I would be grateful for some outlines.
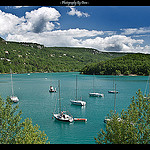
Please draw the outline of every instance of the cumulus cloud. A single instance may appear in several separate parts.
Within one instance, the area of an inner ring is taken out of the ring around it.
[[[68,12],[67,13],[67,14],[72,16],[77,15],[77,17],[87,17],[91,16],[87,13],[82,12],[78,10],[73,6],[68,7],[72,10]]]
[[[27,22],[26,26],[28,26],[30,31],[32,31],[36,33],[40,33],[40,32],[53,30],[55,26],[53,22],[52,24],[52,21],[56,21],[60,20],[58,18],[61,16],[60,13],[54,8],[42,7],[37,10],[34,10],[30,12],[26,12],[25,19],[26,17]]]
[[[24,18],[24,17],[19,18],[16,16],[9,13],[2,12],[0,9],[0,34],[3,35],[15,32],[15,31],[19,24],[23,23],[25,21]]]

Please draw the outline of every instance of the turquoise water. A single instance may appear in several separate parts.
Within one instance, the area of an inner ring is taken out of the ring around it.
[[[93,91],[93,75],[81,75],[76,72],[71,73],[31,73],[29,77],[27,74],[13,74],[14,89],[15,93],[20,99],[19,104],[19,108],[22,109],[23,114],[22,115],[23,119],[28,118],[26,117],[32,118],[33,124],[37,124],[40,126],[40,130],[44,130],[49,138],[50,143],[55,144],[95,144],[94,136],[96,137],[101,128],[105,130],[105,125],[103,121],[105,117],[114,106],[114,94],[108,94],[108,90],[112,90],[113,86],[113,76],[97,75],[95,77],[95,92],[99,92],[104,94],[104,98],[89,97],[88,93]],[[116,99],[116,111],[120,113],[123,108],[126,110],[131,101],[131,97],[135,95],[139,88],[144,93],[146,86],[148,78],[147,76],[115,76],[115,82],[117,85],[117,89],[119,92]],[[61,80],[61,96],[62,108],[69,111],[73,117],[80,117],[88,119],[87,123],[81,122],[68,123],[56,121],[55,119],[52,119],[52,113],[55,109],[56,99],[58,99],[58,93],[49,93],[49,87],[51,84],[55,87],[58,87],[58,80]],[[10,95],[11,91],[11,87],[10,74],[0,74],[0,94],[3,99]],[[71,105],[69,100],[75,98],[75,91],[76,75],[78,75],[78,97],[82,97],[83,100],[87,102],[85,107]]]

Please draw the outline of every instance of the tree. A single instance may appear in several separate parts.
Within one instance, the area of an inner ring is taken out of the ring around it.
[[[21,111],[18,111],[19,105],[17,105],[13,106],[11,101],[9,97],[7,97],[6,101],[2,100],[1,96],[0,99],[0,144],[44,144],[47,142],[48,138],[45,133],[40,131],[38,125],[33,126],[32,121],[32,120],[28,118],[23,122],[22,123],[20,122],[22,118],[21,117],[22,112]]]
[[[106,131],[102,130],[98,133],[98,138],[96,138],[94,137],[96,141],[96,143],[101,144],[107,143],[114,144],[150,144],[150,94],[149,97],[145,97],[142,95],[140,90],[138,90],[136,98],[136,100],[134,96],[132,99],[132,103],[129,106],[127,110],[128,111],[122,110],[120,117],[121,115],[121,119],[122,120],[118,121],[119,116],[118,112],[117,114],[115,114],[111,111],[110,115],[108,115],[108,118],[111,118],[111,121],[107,122],[106,127]]]

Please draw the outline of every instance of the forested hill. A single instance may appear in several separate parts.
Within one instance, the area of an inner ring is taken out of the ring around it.
[[[127,54],[127,55],[120,57],[112,59],[107,61],[103,61],[98,63],[93,63],[84,67],[82,70],[82,73],[85,74],[94,74],[105,75],[109,75],[118,74],[116,75],[122,74],[127,75],[131,74],[144,75],[149,75],[150,73],[150,55],[148,54]]]
[[[14,73],[19,73],[40,72],[58,72],[77,71],[81,70],[83,67],[89,63],[94,63],[102,61],[109,60],[113,58],[125,55],[125,54],[118,53],[114,53],[100,52],[98,50],[86,48],[80,48],[58,47],[45,47],[42,45],[35,43],[12,42],[10,42],[6,41],[1,38],[0,39],[0,73],[10,73],[10,67]]]

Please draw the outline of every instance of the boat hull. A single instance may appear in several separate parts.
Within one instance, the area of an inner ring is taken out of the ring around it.
[[[120,92],[116,91],[108,91],[108,93],[109,93],[115,94],[116,92],[116,94]]]
[[[66,122],[73,122],[73,118],[66,114],[64,115],[66,116],[59,114],[54,114],[54,118],[59,121]]]
[[[18,97],[15,96],[11,96],[10,98],[12,102],[16,102],[15,103],[19,102],[19,101]]]
[[[104,94],[96,93],[89,93],[89,96],[94,97],[104,97]]]
[[[81,106],[85,106],[86,104],[86,102],[82,101],[70,100],[71,104]]]

